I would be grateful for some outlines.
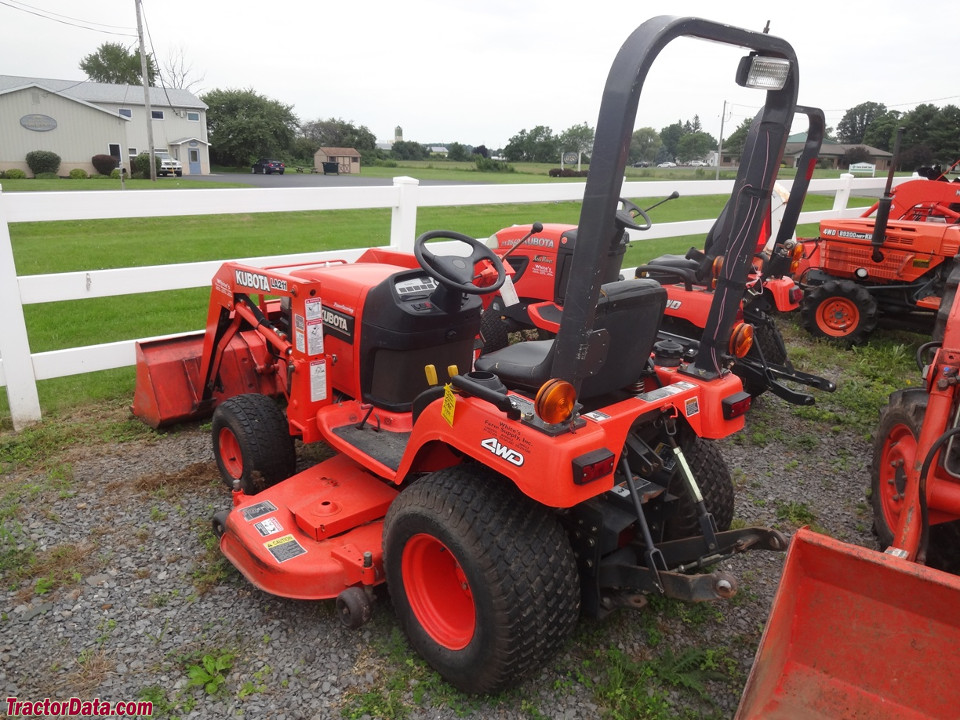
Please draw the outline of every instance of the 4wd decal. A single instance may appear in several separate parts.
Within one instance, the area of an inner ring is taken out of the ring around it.
[[[480,442],[480,445],[492,453],[517,466],[521,466],[525,463],[523,454],[507,446],[502,444],[495,438],[488,438]]]
[[[237,269],[235,272],[235,280],[236,284],[242,286],[267,292],[270,290],[270,284],[267,275]]]
[[[330,335],[352,343],[354,332],[354,317],[332,309],[328,307],[324,307],[322,311],[322,316],[323,324]]]
[[[678,300],[668,300],[666,306],[667,309],[671,309],[675,310],[680,309],[682,305],[682,301]]]

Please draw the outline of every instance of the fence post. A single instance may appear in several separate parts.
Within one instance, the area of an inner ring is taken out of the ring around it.
[[[840,211],[844,210],[848,207],[851,191],[852,180],[855,176],[850,173],[841,173],[840,178],[841,185],[836,193],[833,206],[833,211]]]
[[[400,176],[393,179],[394,186],[398,188],[398,204],[392,208],[390,246],[394,249],[412,253],[416,236],[417,200],[419,180],[405,176]]]
[[[0,334],[0,357],[14,429],[19,430],[29,424],[41,420],[41,414],[36,382],[20,295],[7,219],[6,200],[0,186],[0,307],[7,308],[7,318],[4,329]]]

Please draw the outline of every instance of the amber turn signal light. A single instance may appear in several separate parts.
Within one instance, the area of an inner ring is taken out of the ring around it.
[[[752,346],[754,335],[754,330],[753,326],[747,323],[740,322],[734,328],[731,334],[729,344],[729,352],[737,358],[743,358],[749,351]]]
[[[576,393],[573,386],[569,382],[559,379],[551,379],[542,385],[535,398],[534,408],[536,413],[545,423],[554,424],[563,422],[570,418],[574,411],[576,402]]]
[[[711,264],[711,273],[712,277],[711,282],[711,289],[716,289],[719,277],[723,267],[724,261],[723,256],[717,256]]]

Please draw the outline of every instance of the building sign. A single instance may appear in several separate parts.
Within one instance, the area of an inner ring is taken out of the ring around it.
[[[31,131],[42,132],[50,131],[56,129],[57,125],[57,121],[53,118],[49,116],[41,114],[29,114],[21,117],[20,122],[21,126]]]

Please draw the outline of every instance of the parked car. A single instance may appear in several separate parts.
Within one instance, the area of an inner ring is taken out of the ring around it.
[[[281,175],[284,174],[285,169],[285,165],[282,161],[267,159],[259,159],[252,167],[252,173],[271,174],[275,172]]]
[[[637,168],[645,168],[650,166],[650,163],[646,161],[639,161],[632,164],[632,167]]]
[[[708,163],[704,161],[700,160],[692,160],[694,161],[690,161],[689,166],[694,167],[707,167]]]
[[[660,168],[673,168],[677,167],[676,163],[668,161],[660,163],[657,167]]]
[[[160,166],[157,173],[162,176],[174,175],[181,178],[183,171],[181,161],[175,159],[164,151],[155,151],[155,155],[160,161]]]

